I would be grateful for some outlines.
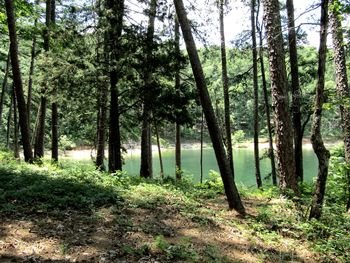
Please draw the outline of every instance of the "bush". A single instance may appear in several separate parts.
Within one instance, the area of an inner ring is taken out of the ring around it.
[[[241,143],[243,142],[245,138],[245,134],[243,130],[239,130],[235,132],[234,131],[233,137],[232,139],[234,143]]]

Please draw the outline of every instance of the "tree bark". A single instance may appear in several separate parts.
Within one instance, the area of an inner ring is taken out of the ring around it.
[[[119,73],[117,69],[117,63],[120,56],[120,50],[119,52],[120,43],[120,39],[122,34],[124,10],[124,1],[108,0],[107,3],[107,8],[114,12],[111,14],[109,14],[108,19],[110,27],[109,38],[109,42],[111,43],[110,50],[110,102],[109,129],[109,172],[112,173],[122,170],[121,139],[120,128],[119,95],[118,83],[120,78]]]
[[[8,112],[7,122],[6,137],[6,148],[9,149],[10,147],[10,141],[11,127],[12,115],[13,105],[13,101],[14,100],[10,99],[9,111]],[[14,89],[13,85],[12,88],[13,89]],[[11,96],[10,97],[11,99]]]
[[[202,109],[202,112],[201,117],[202,115],[201,122],[201,126],[200,143],[200,183],[203,183],[203,141],[204,125],[204,113]]]
[[[157,5],[157,0],[151,0],[150,4],[149,15],[149,19],[147,33],[145,61],[145,65],[148,65],[148,67],[144,73],[144,84],[145,88],[143,102],[143,120],[142,125],[141,148],[141,159],[140,176],[148,178],[153,176],[152,165],[152,155],[151,132],[150,124],[151,112],[151,101],[152,99],[150,93],[152,76],[153,72],[151,62],[150,64],[150,59],[152,55],[154,32],[154,28],[155,20]]]
[[[350,98],[350,92],[348,84],[345,49],[344,48],[343,30],[339,12],[334,7],[330,7],[330,20],[331,24],[332,38],[334,53],[334,60],[336,75],[336,85],[338,100],[340,103],[341,122],[342,128],[346,163],[350,166],[350,108],[348,105]],[[347,209],[350,214],[350,172],[347,172],[348,180],[348,192],[349,196],[348,198]],[[334,3],[337,1],[334,0],[330,3]]]
[[[32,162],[33,158],[32,149],[30,143],[30,133],[28,125],[28,121],[27,110],[25,101],[24,96],[23,87],[20,69],[20,65],[18,55],[18,47],[15,21],[13,1],[9,0],[5,0],[8,27],[9,31],[10,45],[11,63],[12,65],[13,79],[18,107],[19,117],[19,123],[21,131],[24,153],[24,157],[26,162]]]
[[[156,124],[155,128],[157,143],[158,153],[160,165],[160,176],[163,180],[164,176],[164,172],[162,156],[161,151],[161,147],[160,142],[158,128]]]
[[[223,142],[221,132],[216,119],[206,84],[203,71],[191,30],[190,24],[188,20],[184,5],[182,0],[174,0],[176,11],[181,27],[187,50],[189,56],[201,103],[207,123],[213,146],[223,182],[226,195],[228,201],[229,207],[234,209],[239,213],[243,215],[245,214],[245,210],[240,198],[239,194],[234,181]]]
[[[8,76],[10,64],[10,52],[9,50],[6,62],[6,65],[5,72],[3,80],[1,93],[0,98],[0,128],[2,124],[2,117],[4,102],[7,89]]]
[[[281,20],[279,10],[279,4],[278,0],[263,0],[264,6],[264,18],[266,27],[267,39],[269,53],[270,75],[271,83],[272,103],[275,114],[277,158],[279,170],[281,192],[285,192],[287,189],[291,189],[297,193],[297,187],[295,175],[295,164],[293,148],[293,133],[291,119],[289,109],[288,89],[283,46],[283,40],[281,28]]]
[[[292,82],[291,80],[292,102],[292,108],[294,135],[294,156],[295,160],[296,176],[298,181],[303,181],[303,161],[302,142],[303,136],[301,122],[301,116],[300,105],[301,95],[299,82],[298,59],[297,54],[296,35],[294,19],[294,9],[293,0],[287,0],[286,2],[288,21],[288,34],[289,52],[290,60],[291,74]]]
[[[327,39],[328,17],[328,0],[322,0],[321,5],[321,12],[320,45],[319,50],[318,73],[318,79],[316,88],[315,107],[313,115],[313,121],[311,131],[311,142],[315,153],[318,159],[318,173],[315,191],[314,192],[309,219],[313,218],[320,219],[322,212],[322,208],[326,186],[330,154],[324,145],[321,132],[322,108],[324,101],[325,72],[327,51],[327,44],[326,46]]]
[[[182,175],[181,170],[181,128],[180,124],[176,121],[175,134],[176,132],[175,139],[175,175],[177,180],[180,180]],[[180,26],[177,17],[175,19],[175,51],[178,58],[180,55]],[[180,90],[180,70],[179,67],[176,71],[175,76],[175,90],[178,91]]]
[[[13,143],[14,157],[19,160],[20,156],[19,149],[19,145],[18,140],[19,142],[18,129],[18,119],[16,97],[15,90],[13,89],[12,93],[13,107],[14,108],[13,115],[13,120],[14,132]]]
[[[230,166],[232,172],[232,176],[234,179],[234,166],[233,157],[231,129],[230,110],[229,91],[229,87],[227,71],[227,65],[226,48],[225,43],[224,20],[224,0],[219,0],[219,11],[220,29],[221,51],[222,78],[223,89],[224,99],[224,113],[225,123],[226,139],[227,155]]]
[[[254,100],[254,148],[255,170],[255,175],[258,189],[262,187],[262,183],[260,169],[259,146],[259,108],[258,110],[259,104],[258,81],[258,76],[257,55],[256,32],[255,14],[256,2],[255,0],[251,0],[251,27],[252,45],[252,49],[253,71],[253,78]]]

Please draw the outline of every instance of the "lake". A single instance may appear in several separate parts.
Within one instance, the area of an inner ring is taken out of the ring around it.
[[[234,158],[235,180],[237,184],[243,184],[247,186],[251,186],[256,185],[253,149],[247,148],[236,148],[233,152]],[[200,182],[200,149],[182,149],[182,169],[186,175],[191,175],[194,182]],[[308,148],[303,150],[304,164],[304,180],[311,183],[313,177],[317,176],[317,158],[312,149]],[[203,151],[203,175],[204,179],[208,177],[210,170],[219,171],[213,149],[211,148],[205,148]],[[163,163],[165,176],[170,176],[174,177],[175,169],[175,149],[162,150]],[[139,174],[140,164],[140,153],[128,153],[125,160],[124,170],[131,174]],[[260,161],[261,176],[264,178],[268,176],[271,171],[270,159],[266,158]],[[153,152],[153,169],[154,177],[159,176],[160,170],[159,160],[157,152]],[[267,178],[267,182],[271,183],[271,178]],[[261,150],[261,155],[264,153]]]

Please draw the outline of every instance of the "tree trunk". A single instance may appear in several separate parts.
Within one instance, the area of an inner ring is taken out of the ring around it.
[[[124,8],[124,1],[108,0],[107,3],[107,8],[114,12],[108,15],[108,20],[110,25],[109,40],[111,44],[110,49],[110,64],[109,62],[110,70],[110,104],[109,127],[109,172],[112,173],[122,170],[121,139],[120,128],[119,95],[118,84],[120,78],[119,73],[117,69],[117,63],[120,56],[119,45],[120,47],[120,40],[122,33],[123,24]]]
[[[226,137],[227,143],[226,141],[227,153],[228,159],[232,173],[232,177],[234,178],[234,172],[233,153],[232,146],[231,129],[230,112],[229,89],[228,77],[227,72],[227,67],[226,48],[225,43],[224,20],[224,0],[220,0],[219,5],[219,9],[220,17],[219,15],[220,25],[220,29],[221,51],[221,55],[222,75],[222,79],[224,99],[224,108]]]
[[[204,125],[204,113],[202,109],[202,112],[201,117],[202,115],[201,122],[201,126],[200,143],[200,183],[203,183],[203,141]]]
[[[44,145],[45,131],[46,109],[47,100],[46,95],[47,85],[48,85],[46,80],[43,88],[42,88],[41,92],[40,107],[39,105],[40,109],[38,120],[38,125],[36,133],[35,141],[34,146],[34,157],[37,159],[44,157]],[[51,9],[52,1],[50,0],[46,0],[46,26],[44,30],[44,48],[45,52],[48,52],[50,48],[50,36],[51,14]]]
[[[10,95],[11,100],[10,98],[10,102],[8,114],[7,121],[6,140],[6,148],[9,149],[10,147],[10,141],[11,127],[12,115],[13,105],[13,101]],[[12,88],[13,89],[14,89],[13,85]]]
[[[99,94],[99,101],[98,105],[99,109],[98,126],[97,139],[97,148],[96,165],[97,169],[102,170],[100,171],[105,171],[104,162],[105,143],[106,133],[107,110],[107,98],[108,90],[107,86],[103,83],[102,82],[100,87]]]
[[[350,166],[350,107],[348,106],[348,102],[350,98],[350,92],[348,84],[347,72],[346,65],[346,58],[343,39],[343,30],[341,21],[339,16],[339,12],[334,7],[330,7],[330,18],[332,35],[334,54],[334,61],[336,73],[336,85],[338,100],[340,104],[341,121],[343,134],[345,157],[346,163]],[[347,175],[349,179],[348,184],[349,195],[347,207],[348,212],[350,212],[350,174],[349,171]],[[334,3],[334,0],[331,2]]]
[[[296,177],[298,181],[303,181],[303,161],[302,142],[303,132],[302,134],[301,118],[300,103],[301,95],[299,82],[298,61],[297,53],[296,36],[295,26],[294,19],[294,9],[293,0],[287,0],[286,3],[288,19],[288,35],[289,49],[290,61],[292,84],[291,82],[292,100],[292,108],[294,135],[294,155],[295,161]]]
[[[24,157],[26,162],[32,162],[33,156],[32,149],[30,143],[30,133],[28,125],[28,121],[27,110],[25,101],[24,96],[23,87],[20,69],[20,65],[18,55],[18,47],[16,30],[13,1],[9,0],[5,0],[8,28],[9,29],[10,47],[11,60],[13,75],[13,79],[15,90],[18,107],[19,117],[19,123],[21,130],[22,139],[24,151]]]
[[[291,119],[289,109],[289,105],[287,81],[287,76],[286,72],[283,45],[283,38],[281,30],[281,20],[279,10],[279,4],[278,0],[263,0],[264,6],[264,17],[266,28],[268,48],[269,50],[270,75],[271,83],[272,103],[275,114],[277,158],[279,170],[280,182],[280,187],[282,192],[285,192],[287,188],[297,192],[297,187],[295,175],[295,164],[293,148],[293,133]]]
[[[322,107],[324,102],[325,70],[326,65],[327,47],[326,43],[327,41],[328,15],[328,0],[322,0],[321,7],[321,12],[320,45],[319,50],[318,73],[318,79],[316,88],[315,107],[313,115],[313,121],[311,131],[311,142],[315,153],[318,159],[318,175],[309,217],[319,219],[322,213],[322,208],[324,197],[327,179],[330,154],[328,150],[325,148],[322,137],[321,132]]]
[[[15,91],[14,88],[12,92],[13,108],[14,108],[13,115],[13,120],[14,132],[13,143],[14,149],[13,147],[14,153],[14,157],[19,160],[20,156],[19,152],[19,148],[18,139],[19,139],[18,132],[18,122],[17,111],[17,107]]]
[[[262,187],[262,183],[260,169],[259,146],[259,111],[258,106],[259,108],[258,77],[257,54],[256,33],[255,12],[256,4],[256,0],[251,0],[251,27],[252,45],[253,73],[254,100],[254,147],[255,169],[255,173],[257,185],[258,189]]]
[[[143,120],[142,125],[141,148],[141,159],[140,176],[148,178],[153,176],[152,167],[152,155],[151,132],[150,123],[151,111],[150,107],[152,99],[150,94],[151,84],[151,80],[153,72],[151,63],[149,63],[152,52],[153,47],[154,29],[155,20],[157,5],[157,0],[151,0],[150,4],[149,15],[149,19],[147,33],[147,38],[145,60],[145,65],[149,66],[144,74],[144,86],[145,86],[143,102]]]
[[[178,122],[176,122],[175,133],[176,133],[175,138],[176,136],[175,141],[175,170],[176,180],[180,180],[182,175],[181,170],[181,127]],[[178,58],[180,55],[180,26],[177,17],[175,19],[175,51]],[[180,69],[178,68],[175,73],[175,90],[179,92],[180,86]]]
[[[0,98],[0,128],[2,124],[2,117],[4,102],[7,89],[8,76],[10,64],[10,52],[9,50],[6,62],[6,65],[5,72],[3,80],[1,93]]]
[[[164,179],[164,172],[162,156],[161,151],[161,147],[160,142],[158,128],[156,124],[155,128],[157,143],[158,152],[160,165],[160,178]]]
[[[197,87],[198,92],[206,120],[218,164],[223,182],[226,195],[228,201],[229,207],[234,209],[239,213],[243,215],[245,214],[245,210],[240,198],[239,194],[234,181],[223,142],[221,132],[217,122],[208,91],[203,71],[191,30],[190,24],[187,18],[187,15],[182,0],[174,0],[176,11],[181,27],[187,50],[190,60]]]

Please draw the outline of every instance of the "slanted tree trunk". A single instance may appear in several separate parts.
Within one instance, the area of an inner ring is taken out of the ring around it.
[[[310,212],[309,219],[314,218],[319,219],[322,213],[322,209],[327,179],[330,154],[328,150],[325,148],[321,132],[322,107],[324,102],[325,70],[326,65],[327,47],[326,43],[327,41],[328,15],[328,0],[322,0],[321,5],[321,11],[320,44],[319,50],[318,73],[318,79],[316,89],[315,106],[313,115],[313,119],[311,131],[311,142],[315,153],[318,159],[318,174]]]
[[[280,10],[278,0],[263,0],[264,6],[264,18],[266,27],[267,39],[269,53],[270,75],[271,83],[272,103],[275,114],[275,125],[278,168],[279,168],[280,184],[281,191],[283,192],[287,189],[291,189],[296,192],[297,191],[297,187],[295,175],[295,164],[293,148],[293,133],[290,113],[289,108],[288,89],[283,44],[283,37],[281,29],[281,20],[279,10]]]
[[[14,88],[12,92],[13,108],[14,108],[13,115],[13,120],[14,132],[13,143],[14,157],[19,160],[20,156],[19,151],[19,146],[18,139],[19,141],[18,130],[18,124],[17,109],[16,96]]]
[[[259,111],[258,106],[259,108],[258,77],[257,54],[256,33],[255,12],[256,4],[256,0],[251,0],[251,27],[252,45],[253,73],[253,78],[254,100],[254,149],[255,169],[255,173],[257,185],[258,189],[262,187],[262,183],[260,169],[259,146]]]
[[[298,181],[303,181],[303,162],[302,141],[303,133],[302,133],[300,105],[301,95],[299,82],[298,59],[297,54],[296,35],[294,19],[294,9],[293,0],[287,0],[286,2],[288,21],[288,35],[289,51],[290,59],[291,75],[292,83],[291,81],[292,101],[292,108],[294,135],[294,154],[295,162],[296,176]]]
[[[32,149],[30,143],[30,133],[28,125],[28,119],[26,105],[24,97],[23,87],[20,69],[20,65],[18,55],[18,47],[15,21],[13,1],[9,0],[5,0],[6,9],[7,17],[7,22],[9,31],[10,45],[11,62],[13,75],[13,79],[18,107],[19,117],[19,123],[21,131],[24,153],[24,157],[26,162],[32,162],[33,156]]]
[[[176,132],[175,139],[175,170],[176,180],[180,180],[182,175],[181,170],[181,127],[177,121],[175,125],[175,134]],[[177,17],[175,19],[175,48],[176,56],[179,57],[180,55],[180,26]],[[179,68],[178,68],[175,73],[175,90],[179,92],[180,86],[180,72]]]
[[[234,181],[223,142],[221,132],[217,122],[208,91],[203,71],[191,30],[190,24],[188,20],[184,5],[182,0],[174,0],[176,11],[182,31],[195,79],[197,88],[201,103],[207,123],[208,128],[211,138],[214,150],[218,164],[228,202],[230,208],[235,210],[239,213],[243,215],[245,214],[245,209],[242,203]]]
[[[120,128],[119,95],[118,83],[120,78],[119,73],[117,69],[117,63],[119,59],[120,55],[120,41],[122,33],[123,26],[124,6],[124,1],[108,0],[107,3],[107,7],[111,12],[108,16],[108,20],[110,25],[109,40],[111,44],[110,49],[110,101],[109,130],[109,172],[112,173],[122,170],[121,139]]]
[[[336,74],[336,85],[338,100],[340,102],[340,106],[341,120],[343,135],[345,154],[345,159],[347,164],[350,164],[350,108],[348,105],[350,98],[350,92],[348,84],[347,72],[346,65],[346,58],[343,39],[343,30],[339,12],[335,7],[330,7],[330,18],[332,35],[334,54],[334,59]],[[350,173],[348,170],[347,174],[348,178],[348,198],[347,209],[350,214]],[[333,0],[330,3],[334,3],[337,1]]]
[[[224,0],[219,0],[219,11],[220,29],[221,51],[222,78],[223,89],[224,99],[224,115],[225,121],[226,141],[227,153],[228,159],[232,173],[232,177],[234,178],[234,168],[233,157],[231,129],[230,112],[229,89],[228,77],[227,72],[227,67],[226,48],[225,43],[224,20]]]
[[[155,128],[157,144],[159,160],[160,164],[160,178],[164,179],[164,172],[162,156],[161,152],[161,148],[159,134],[157,125],[156,124]]]
[[[10,63],[10,52],[9,50],[6,62],[6,65],[5,72],[3,80],[1,93],[0,98],[0,128],[2,124],[2,116],[4,103],[5,97],[7,90],[7,84],[9,71]]]
[[[34,156],[37,160],[38,159],[42,158],[44,155],[44,143],[45,131],[46,109],[47,100],[46,96],[47,86],[47,81],[45,81],[44,86],[41,91],[40,108],[39,116],[38,119],[38,123],[34,145]],[[50,0],[46,0],[46,26],[44,30],[44,52],[48,52],[50,48],[50,36],[51,14],[51,7],[52,1]]]
[[[155,20],[157,5],[157,0],[151,0],[150,4],[149,15],[149,19],[147,33],[145,61],[144,63],[149,66],[144,73],[144,90],[142,124],[141,147],[141,159],[140,176],[148,178],[153,176],[152,165],[152,155],[151,132],[150,124],[151,112],[151,106],[152,100],[150,92],[151,86],[152,76],[153,72],[152,67],[150,60],[152,52],[153,47],[154,29]]]

